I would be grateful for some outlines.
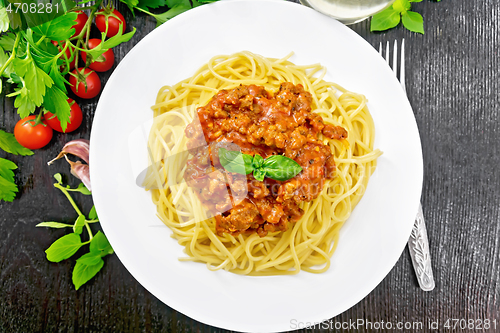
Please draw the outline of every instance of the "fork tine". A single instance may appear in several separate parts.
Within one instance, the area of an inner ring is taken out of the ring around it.
[[[386,46],[386,53],[385,58],[388,65],[390,64],[389,62],[390,48],[389,41],[387,41]]]
[[[398,56],[397,49],[398,49],[397,45],[397,40],[394,41],[393,58],[393,63],[392,67],[393,71],[397,78],[397,60]]]
[[[400,79],[401,87],[402,85],[404,91],[406,92],[405,81],[405,56],[404,43],[404,39],[403,37],[401,44],[401,51],[400,70]]]

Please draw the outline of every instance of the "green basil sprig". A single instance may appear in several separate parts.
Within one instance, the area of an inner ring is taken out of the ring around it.
[[[227,171],[246,175],[252,172],[255,179],[259,181],[263,181],[265,177],[280,181],[285,181],[292,178],[302,171],[302,167],[296,162],[294,160],[282,155],[273,155],[265,159],[261,156],[257,154],[253,156],[236,151],[230,151],[224,148],[219,148],[219,160],[221,164]]]

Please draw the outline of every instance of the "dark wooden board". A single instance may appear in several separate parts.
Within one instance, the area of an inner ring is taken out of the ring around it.
[[[500,3],[493,0],[477,1],[459,0],[438,2],[426,0],[412,4],[413,9],[424,16],[426,35],[411,33],[400,26],[387,32],[375,33],[369,31],[369,20],[350,27],[376,47],[382,42],[406,39],[407,91],[421,135],[424,164],[422,200],[427,225],[436,284],[434,292],[424,292],[419,289],[407,249],[384,280],[364,299],[347,311],[316,328],[335,331],[335,327],[347,332],[373,332],[368,323],[376,324],[386,323],[386,328],[377,331],[404,331],[387,329],[387,322],[414,325],[405,331],[434,332],[485,331],[494,332],[493,320],[500,332],[500,130],[500,74],[499,36]],[[44,250],[65,231],[34,227],[41,221],[70,221],[77,216],[63,195],[52,186],[54,173],[61,172],[72,186],[78,183],[69,173],[68,165],[62,160],[49,167],[46,162],[56,156],[66,141],[77,138],[89,138],[97,99],[82,103],[84,123],[76,133],[55,136],[49,146],[28,157],[13,156],[0,150],[0,157],[8,157],[20,167],[15,176],[21,191],[13,203],[0,202],[0,332],[163,332],[222,331],[191,319],[165,305],[143,288],[126,270],[115,255],[106,257],[104,269],[91,281],[76,292],[70,279],[74,261],[69,260],[56,264],[46,261]],[[131,26],[139,29],[131,41],[116,48],[115,53],[118,61],[156,25],[153,19],[142,15],[132,16],[123,5],[119,5]],[[0,96],[0,129],[12,132],[18,117],[13,108],[13,101],[4,94]],[[453,319],[473,321],[476,328],[482,322],[483,329],[465,330],[444,329],[445,321]],[[85,213],[92,207],[91,197],[73,195]],[[439,330],[431,330],[431,323],[439,322]],[[491,320],[491,329],[484,329],[485,320]],[[364,325],[351,325],[363,319]],[[103,84],[110,74],[103,74]]]

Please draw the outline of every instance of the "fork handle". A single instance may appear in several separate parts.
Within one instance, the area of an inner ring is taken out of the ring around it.
[[[432,291],[435,287],[435,283],[431,263],[428,238],[421,204],[420,203],[414,225],[408,242],[408,246],[416,276],[421,289],[425,291]]]

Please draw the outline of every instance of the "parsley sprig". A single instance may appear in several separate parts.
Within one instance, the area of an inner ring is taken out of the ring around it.
[[[36,225],[38,227],[63,228],[71,228],[73,232],[65,235],[57,240],[45,251],[48,260],[52,262],[58,262],[72,257],[83,245],[89,245],[89,252],[84,254],[76,260],[76,264],[73,270],[72,279],[76,291],[99,272],[104,264],[103,257],[114,252],[105,235],[100,230],[94,235],[89,225],[99,221],[94,205],[87,217],[83,214],[71,196],[69,192],[78,192],[85,195],[90,195],[91,193],[82,183],[76,188],[71,188],[62,184],[62,176],[59,174],[55,174],[56,183],[54,183],[54,187],[62,191],[71,204],[78,216],[73,224],[57,222],[42,222]],[[87,231],[88,241],[82,241],[81,235],[84,229]]]
[[[13,170],[17,169],[17,165],[13,162],[4,158],[0,158],[0,199],[9,202],[13,201],[18,190],[17,186],[14,179],[14,174]],[[33,151],[22,146],[18,143],[13,134],[0,130],[0,149],[12,154],[25,156],[29,155],[33,155]]]
[[[420,2],[423,0],[396,0],[393,4],[381,12],[374,15],[371,20],[370,31],[381,31],[390,29],[396,27],[401,21],[405,28],[413,32],[424,34],[424,24],[422,15],[411,10],[411,2]]]

